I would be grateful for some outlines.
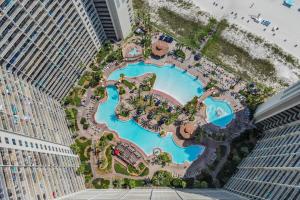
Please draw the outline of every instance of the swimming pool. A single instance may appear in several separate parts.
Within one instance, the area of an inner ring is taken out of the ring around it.
[[[177,145],[173,140],[172,134],[169,133],[166,137],[160,137],[159,134],[147,130],[142,127],[133,120],[125,121],[119,120],[115,114],[115,110],[119,102],[119,94],[115,86],[109,86],[107,88],[108,100],[99,105],[95,118],[97,123],[105,123],[109,129],[116,131],[120,137],[134,143],[140,147],[146,154],[151,155],[154,148],[160,148],[171,155],[174,163],[182,164],[186,161],[191,162],[204,152],[205,147],[198,145],[194,145],[183,148]],[[129,64],[123,68],[120,69],[113,72],[109,75],[108,80],[117,80],[120,78],[120,74],[124,74],[127,77],[135,77],[143,75],[147,73],[156,73],[156,80],[154,85],[154,89],[161,91],[173,97],[183,105],[190,101],[195,96],[201,96],[204,91],[202,84],[197,78],[177,67],[172,65],[168,65],[161,67],[151,64],[146,64],[143,62],[133,64]],[[229,123],[230,123],[234,116],[231,106],[225,101],[215,100],[211,97],[207,97],[204,102],[206,106],[207,121],[223,128]]]
[[[207,121],[222,128],[226,128],[226,125],[230,123],[235,116],[231,107],[226,101],[218,100],[216,100],[211,97],[207,97],[204,101],[204,103],[206,106],[206,111]]]
[[[135,122],[134,120],[124,121],[119,120],[115,114],[115,110],[119,102],[119,96],[118,91],[115,86],[108,86],[107,89],[108,99],[104,103],[100,104],[96,113],[95,117],[96,123],[105,123],[108,127],[110,129],[117,132],[120,137],[134,143],[140,147],[146,154],[150,155],[153,153],[153,149],[158,147],[162,149],[162,151],[168,152],[172,157],[173,163],[181,164],[186,161],[190,162],[196,159],[204,151],[205,147],[199,145],[195,145],[189,146],[184,148],[179,146],[173,141],[173,137],[170,132],[166,137],[160,137],[160,135],[154,132],[149,131],[145,129]]]
[[[179,68],[172,65],[167,65],[163,67],[159,67],[155,65],[151,64],[146,64],[143,62],[138,62],[140,63],[129,64],[125,67],[120,69],[113,72],[109,75],[108,80],[117,80],[120,78],[120,74],[124,74],[127,77],[135,77],[143,75],[147,73],[156,73],[156,80],[154,84],[153,89],[163,92],[173,97],[183,105],[190,101],[193,97],[202,95],[204,91],[202,84],[198,79],[185,71]]]

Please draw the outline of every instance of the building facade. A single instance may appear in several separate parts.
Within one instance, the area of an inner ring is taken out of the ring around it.
[[[101,16],[99,14],[108,12],[106,8],[96,8],[93,0],[38,0],[34,1],[30,0],[1,0],[0,5],[0,65],[54,98],[61,100],[66,95],[85,69],[86,66],[90,63],[103,42],[111,38],[108,30],[107,32],[105,21],[100,20]],[[117,1],[115,7],[110,4],[114,1],[107,1],[111,10],[116,9],[112,12],[110,11],[107,17],[112,19],[116,31],[115,34],[116,38],[120,39],[120,34],[127,35],[132,26],[127,27],[128,23],[123,25],[124,19],[129,19],[128,13],[124,8],[130,1]]]
[[[292,86],[272,97],[263,104],[259,106],[254,116],[255,122],[262,132],[262,138],[259,140],[254,149],[240,164],[237,172],[229,181],[225,186],[225,189],[241,195],[251,199],[293,200],[300,199],[300,81]]]
[[[72,142],[71,133],[68,129],[65,114],[59,103],[41,91],[22,80],[12,73],[7,71],[5,67],[0,67],[0,189],[0,200],[15,200],[51,199],[84,189],[84,182],[82,177],[75,174],[79,166],[79,157],[73,153],[69,147]]]
[[[133,13],[132,0],[93,0],[96,9],[104,30],[108,39],[117,41],[125,38],[130,34],[132,25],[133,25]]]

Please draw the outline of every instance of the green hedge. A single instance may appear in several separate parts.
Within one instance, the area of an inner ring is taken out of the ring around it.
[[[142,173],[141,172],[140,176],[148,176],[149,174],[149,168],[147,166]]]
[[[129,174],[126,167],[121,164],[117,162],[114,164],[114,168],[116,172],[117,173],[125,175],[129,175]]]
[[[110,180],[108,180],[101,178],[97,178],[92,181],[93,186],[97,189],[108,189],[110,185]]]

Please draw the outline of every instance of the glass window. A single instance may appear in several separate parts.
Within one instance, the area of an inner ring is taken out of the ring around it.
[[[6,144],[9,144],[9,140],[6,136],[5,139]]]
[[[22,142],[23,141],[19,140],[19,145],[22,146],[23,146]]]
[[[16,141],[17,140],[13,139],[12,140],[13,145],[16,145]]]

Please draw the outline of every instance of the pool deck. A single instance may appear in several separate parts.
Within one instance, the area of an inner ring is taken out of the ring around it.
[[[154,64],[162,67],[169,64],[173,64],[178,67],[184,70],[198,78],[202,82],[205,88],[208,82],[207,78],[204,78],[203,74],[197,70],[190,68],[182,63],[170,57],[166,57],[165,59],[161,60],[156,60],[151,58],[144,61],[147,64]],[[163,129],[169,132],[173,132],[173,138],[177,145],[184,147],[195,144],[192,140],[184,140],[179,137],[176,133],[176,126],[171,125]],[[231,104],[232,108],[235,112],[239,112],[239,107],[235,100],[226,93],[222,93],[219,97],[212,97],[215,99],[224,100]],[[171,103],[175,105],[182,106],[180,102],[171,96],[163,92],[156,90],[152,89],[150,93],[161,96],[166,99]],[[196,121],[199,121],[199,124],[206,125],[204,124],[209,124],[207,121],[205,106],[200,108],[200,112],[196,117]],[[114,71],[121,68],[127,66],[128,62],[126,63],[122,63],[118,65],[112,66],[104,71],[104,76],[107,77]],[[199,99],[199,103],[200,102],[204,101],[207,97],[212,95],[215,91],[216,93],[220,92],[216,89],[211,89],[206,91]],[[105,85],[115,85],[119,81],[114,81],[108,80]],[[126,79],[133,80],[137,80],[142,78],[148,74],[146,74],[140,77],[128,78]],[[232,120],[226,127],[230,127],[234,120]],[[222,128],[216,126],[214,129],[218,130]],[[131,117],[125,119],[131,119]],[[142,62],[143,60],[137,61]],[[147,130],[154,131],[149,129]]]
[[[150,94],[158,95],[161,96],[166,99],[171,103],[177,106],[183,106],[178,100],[171,96],[165,93],[158,90],[152,89],[150,92]]]

